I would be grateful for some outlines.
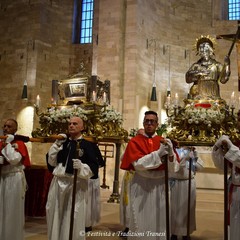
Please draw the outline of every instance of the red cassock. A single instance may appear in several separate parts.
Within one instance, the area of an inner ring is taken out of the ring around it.
[[[124,170],[134,170],[132,163],[143,157],[148,154],[159,149],[160,145],[160,141],[164,139],[163,137],[157,135],[153,138],[149,138],[141,134],[136,136],[131,139],[130,140],[127,146],[124,154],[122,160],[120,168]],[[162,170],[165,168],[163,163],[161,166],[153,170]]]
[[[22,156],[22,163],[25,167],[29,167],[31,165],[29,156],[27,148],[23,141],[15,140],[17,141],[12,141],[11,144],[14,145],[12,144],[17,144],[17,146],[15,150],[21,154]],[[0,141],[0,148],[2,151],[3,147],[3,143],[4,142]],[[9,164],[5,159],[4,163],[5,165]],[[0,155],[2,155],[1,152]]]

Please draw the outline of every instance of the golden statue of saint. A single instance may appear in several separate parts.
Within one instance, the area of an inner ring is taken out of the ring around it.
[[[229,80],[230,72],[231,74],[230,67],[230,61],[229,56],[225,57],[223,65],[214,59],[214,44],[215,44],[214,40],[208,36],[202,36],[196,40],[195,46],[197,53],[200,57],[200,59],[192,65],[186,74],[186,82],[190,84],[193,83],[190,89],[189,96],[190,94],[190,99],[197,100],[216,100],[221,99],[220,94],[219,85],[220,81],[223,85]]]

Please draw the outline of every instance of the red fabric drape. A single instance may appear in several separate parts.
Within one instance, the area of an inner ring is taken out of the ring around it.
[[[46,204],[49,187],[53,176],[46,168],[29,168],[25,170],[26,179],[28,187],[26,194],[25,201],[25,214],[26,216],[37,217],[41,217],[46,215],[45,206]]]

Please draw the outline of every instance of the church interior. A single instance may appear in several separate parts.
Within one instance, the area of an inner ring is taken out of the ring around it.
[[[25,170],[28,186],[25,205],[26,222],[25,231],[25,240],[47,240],[45,212],[46,196],[52,176],[47,169],[45,156],[53,141],[50,136],[66,131],[66,119],[71,111],[83,114],[86,118],[86,136],[98,142],[103,156],[106,161],[106,166],[100,170],[101,188],[101,221],[92,231],[105,233],[121,231],[122,227],[119,222],[119,195],[124,171],[119,169],[120,160],[128,141],[131,131],[141,128],[145,110],[152,110],[158,113],[160,126],[165,124],[173,116],[168,107],[177,100],[180,108],[184,108],[185,101],[188,97],[191,85],[186,82],[186,72],[199,57],[196,53],[196,42],[202,35],[214,40],[214,55],[219,62],[223,62],[230,49],[231,73],[229,80],[223,84],[219,83],[221,99],[232,108],[228,111],[235,116],[240,108],[240,83],[239,79],[240,67],[238,50],[240,45],[235,33],[239,30],[238,21],[228,20],[226,1],[220,0],[200,0],[196,1],[186,0],[94,0],[91,43],[80,43],[80,38],[81,0],[0,0],[0,22],[1,26],[0,53],[0,79],[2,86],[0,90],[1,125],[10,117],[18,121],[18,134],[31,137],[26,144],[31,158],[31,168]],[[223,239],[224,231],[224,179],[223,172],[215,167],[211,158],[211,143],[205,138],[191,144],[196,145],[205,165],[204,170],[196,174],[197,196],[197,229],[192,236],[192,240]],[[96,236],[89,234],[86,239],[120,239],[120,237]],[[173,137],[178,136],[177,132],[173,132]],[[41,141],[31,141],[31,139],[41,139]],[[113,115],[113,119],[106,119]],[[189,135],[186,139],[191,140]]]

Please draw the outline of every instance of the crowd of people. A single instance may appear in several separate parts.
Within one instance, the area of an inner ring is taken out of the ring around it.
[[[153,111],[146,111],[143,122],[143,128],[139,130],[138,134],[130,139],[123,154],[120,168],[125,171],[121,187],[120,204],[120,222],[125,229],[120,236],[130,239],[145,239],[157,240],[166,239],[166,231],[169,226],[172,240],[182,239],[189,240],[191,235],[196,229],[196,218],[195,214],[196,202],[196,192],[195,173],[203,169],[203,162],[194,147],[179,147],[176,142],[155,134],[158,126],[158,114]],[[73,239],[86,240],[86,231],[92,231],[92,227],[100,222],[100,188],[98,172],[100,167],[105,166],[98,145],[84,139],[82,133],[84,126],[83,120],[78,117],[72,117],[69,122],[68,135],[60,134],[58,139],[51,146],[46,156],[48,168],[52,173],[53,177],[48,194],[46,206],[46,215],[48,231],[48,238],[52,240],[67,240],[71,231]],[[0,142],[1,153],[0,158],[0,167],[1,171],[0,180],[0,239],[24,239],[24,199],[27,186],[23,168],[31,166],[26,144],[16,134],[18,123],[13,119],[9,119],[4,123],[3,132],[5,136]],[[240,222],[239,208],[240,204],[240,152],[239,147],[230,140],[228,136],[222,135],[213,146],[212,157],[216,168],[224,169],[224,161],[228,161],[230,171],[229,184],[229,226],[230,240],[237,240],[240,234],[238,226]],[[170,205],[166,206],[166,168],[168,172]],[[167,207],[169,211],[170,220],[167,224],[166,217]],[[73,218],[72,229],[70,224]],[[13,225],[15,230],[11,231]]]

